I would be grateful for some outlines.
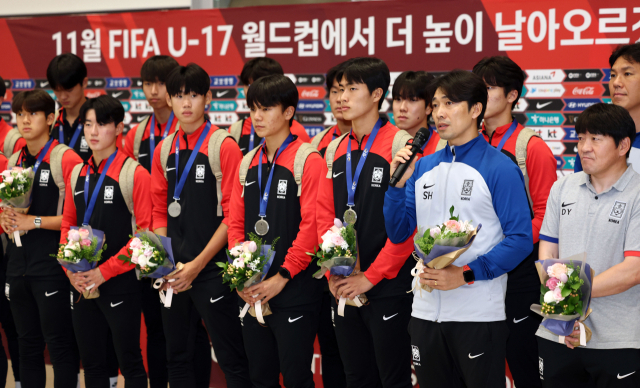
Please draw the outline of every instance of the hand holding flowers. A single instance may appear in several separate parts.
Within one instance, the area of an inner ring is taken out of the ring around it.
[[[17,213],[23,214],[27,214],[30,206],[31,197],[34,175],[32,168],[11,167],[11,169],[3,171],[0,175],[4,181],[0,185],[0,198],[2,202],[1,206],[7,208],[11,208],[14,215]],[[9,238],[15,241],[16,245],[22,247],[20,236],[25,234],[26,230],[18,228],[18,222],[15,220],[19,217],[14,217],[10,223],[5,215],[3,218],[3,228],[8,234]],[[25,217],[20,217],[23,221]]]

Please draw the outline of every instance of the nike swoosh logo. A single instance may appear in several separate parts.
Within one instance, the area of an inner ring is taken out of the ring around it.
[[[634,370],[634,372],[627,374],[623,376],[619,376],[621,375],[619,373],[617,376],[618,379],[622,379],[627,377],[637,372],[635,372]]]
[[[528,318],[528,316],[525,317],[521,319],[517,320],[514,317],[513,322],[517,324],[518,323]]]
[[[166,171],[169,171],[177,169],[174,167],[172,168],[167,168]]]
[[[425,189],[427,189],[433,187],[435,184],[428,186],[426,184],[422,187]]]
[[[210,303],[214,303],[224,298],[224,296],[222,296],[214,300],[213,298],[210,298]]]
[[[145,116],[141,116],[143,117],[137,117],[137,122],[141,122],[145,120],[144,119],[147,117]]]
[[[253,182],[247,182],[245,183],[245,187],[253,184],[257,182],[255,181],[251,181]]]
[[[342,172],[336,174],[336,173],[333,174],[333,178],[335,178],[340,175],[344,173],[344,171]]]
[[[246,148],[240,148],[241,151],[246,151]]]
[[[551,104],[552,102],[551,100],[550,102],[544,103],[543,104],[539,103],[536,104],[537,109],[541,109]]]
[[[112,97],[115,98],[116,98],[123,94],[123,92],[118,92],[116,93],[112,93]]]
[[[221,91],[216,93],[216,96],[219,97],[223,96],[229,92],[229,90],[225,90],[227,91]]]
[[[120,302],[115,304],[113,303],[110,304],[112,308],[117,306],[123,303],[123,301]]]
[[[304,316],[301,316],[294,319],[289,318],[291,317],[288,318],[288,322],[291,323],[296,321],[302,318]]]
[[[59,292],[57,291],[51,293],[45,292],[45,296],[48,297],[57,293]]]
[[[75,195],[80,195],[78,194],[84,193],[84,189],[83,191],[79,191],[75,192]]]
[[[147,156],[150,154],[146,153],[141,153],[137,156],[140,157]]]
[[[563,202],[561,206],[564,207],[572,205],[576,203],[576,202],[571,203],[567,204],[566,204]]]
[[[384,314],[383,316],[383,320],[386,321],[396,316],[397,315],[399,314],[397,313],[391,316],[387,317]]]
[[[472,359],[476,358],[484,354],[485,353],[483,353],[473,356],[469,353],[469,358]]]
[[[45,87],[50,83],[48,82],[41,82],[40,85],[40,87]]]

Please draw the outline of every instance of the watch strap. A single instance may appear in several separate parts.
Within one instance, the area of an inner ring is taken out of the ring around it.
[[[463,277],[465,282],[470,285],[474,283],[475,279],[474,273],[472,269],[467,265],[463,265]]]

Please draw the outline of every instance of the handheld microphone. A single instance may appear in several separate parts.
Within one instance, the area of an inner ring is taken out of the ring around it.
[[[407,142],[407,145],[411,145],[411,150],[412,154],[409,159],[409,160],[404,163],[400,164],[393,174],[389,182],[390,186],[395,187],[397,183],[401,180],[408,167],[413,161],[417,154],[423,154],[422,148],[428,141],[430,136],[430,132],[428,128],[423,127],[418,130],[412,143]]]

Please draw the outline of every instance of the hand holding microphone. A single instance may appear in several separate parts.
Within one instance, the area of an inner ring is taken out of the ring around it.
[[[393,187],[404,187],[405,182],[412,174],[414,170],[417,154],[422,154],[422,148],[428,141],[430,136],[430,132],[427,128],[421,127],[417,133],[412,143],[407,142],[406,146],[398,151],[391,163],[390,169],[391,177],[389,184]]]

